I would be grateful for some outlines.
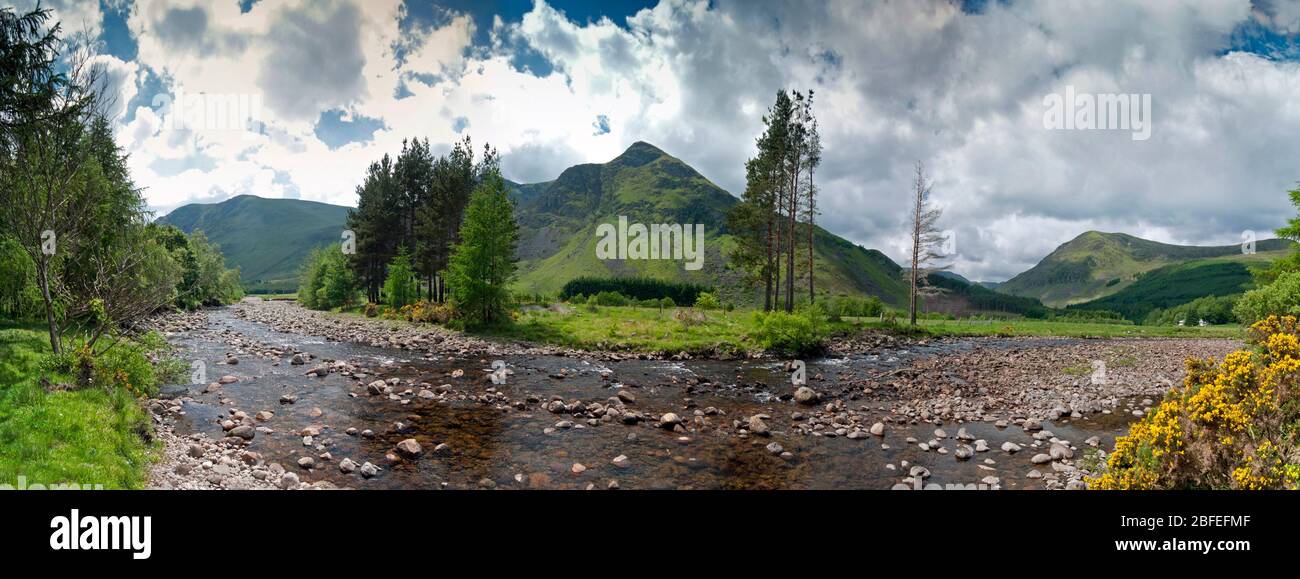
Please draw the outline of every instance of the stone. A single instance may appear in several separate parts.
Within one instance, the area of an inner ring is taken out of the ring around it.
[[[399,454],[405,458],[412,459],[419,457],[423,452],[423,450],[419,443],[414,439],[405,439],[397,444],[396,449]]]
[[[612,464],[617,467],[621,468],[625,468],[630,466],[630,459],[625,455],[620,454],[612,460]]]
[[[587,470],[587,467],[586,467],[580,463],[574,463],[571,467],[571,473],[575,475],[579,475]]]
[[[960,460],[966,460],[970,458],[974,455],[974,450],[970,446],[964,445],[958,445],[954,451],[954,456]]]
[[[256,420],[263,422],[269,421],[274,417],[274,413],[270,411],[260,411],[254,416]]]
[[[234,428],[228,433],[231,435],[246,440],[252,440],[255,436],[256,433],[254,427],[247,425],[242,425]]]
[[[1092,436],[1085,440],[1085,444],[1095,447],[1099,446],[1101,439],[1097,436]]]
[[[1021,450],[1021,446],[1012,442],[1008,441],[1002,444],[1001,449],[1009,454],[1013,454]]]
[[[798,403],[806,405],[816,404],[819,399],[819,394],[807,386],[801,386],[794,392],[794,400]]]
[[[1035,455],[1031,458],[1031,462],[1036,465],[1041,464],[1045,464],[1052,461],[1051,455],[1040,453]]]
[[[239,381],[239,379],[232,375],[226,375],[221,378],[218,381],[219,384],[224,385],[235,383]]]
[[[885,429],[883,422],[875,422],[870,428],[870,434],[877,436],[883,436]]]
[[[304,365],[306,361],[305,357],[301,353],[297,353],[291,358],[290,365]]]
[[[187,451],[187,455],[193,458],[201,458],[205,455],[203,448],[198,445],[190,445]]]
[[[297,397],[293,395],[289,394],[285,394],[279,397],[279,403],[282,405],[290,405],[296,403]]]
[[[1052,460],[1067,460],[1073,458],[1074,454],[1073,450],[1066,446],[1058,443],[1053,443],[1049,451],[1050,456]]]
[[[1027,473],[1026,478],[1031,479],[1036,479],[1034,480],[1040,479],[1043,477],[1042,473],[1036,469],[1032,469]]]
[[[760,415],[750,416],[747,422],[747,429],[753,434],[761,436],[768,436],[770,433],[770,428]]]
[[[345,474],[349,474],[355,471],[358,467],[355,462],[348,458],[344,458],[339,464],[339,470]]]
[[[680,417],[674,413],[670,412],[662,415],[659,420],[661,427],[671,429],[680,423],[681,421]]]
[[[625,389],[620,389],[617,394],[617,398],[621,401],[626,404],[632,404],[636,402],[635,396],[630,392]]]
[[[359,471],[362,476],[367,479],[372,478],[379,473],[379,468],[369,462],[365,462],[360,468]]]
[[[766,450],[771,453],[775,455],[779,455],[784,452],[784,448],[780,444],[776,442],[771,442],[766,446]]]
[[[285,472],[280,478],[279,483],[280,488],[285,489],[289,489],[296,488],[301,482],[297,474],[289,472]]]
[[[384,393],[388,385],[382,380],[376,380],[367,385],[367,391],[371,396],[380,395]]]

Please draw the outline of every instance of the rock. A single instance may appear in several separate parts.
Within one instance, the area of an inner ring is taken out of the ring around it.
[[[315,460],[311,457],[301,457],[297,462],[298,466],[304,469],[309,470],[313,468],[315,464]]]
[[[910,468],[909,474],[914,478],[918,478],[922,480],[930,476],[930,471],[924,467],[920,466],[914,466]]]
[[[198,445],[190,445],[187,451],[187,455],[193,458],[201,458],[205,455],[203,448]]]
[[[423,453],[423,449],[415,439],[405,439],[397,444],[396,449],[399,454],[405,458],[412,459],[419,457]]]
[[[674,413],[670,412],[662,415],[659,420],[661,427],[671,429],[680,423],[681,421],[680,417]]]
[[[1012,454],[1021,451],[1021,446],[1009,441],[1002,443],[1001,449],[1005,452]]]
[[[219,384],[224,385],[235,383],[239,381],[237,377],[230,375],[226,375],[221,378],[218,381]]]
[[[957,439],[965,441],[971,441],[975,440],[975,437],[969,433],[965,427],[959,427],[957,434]]]
[[[974,450],[979,453],[990,451],[986,440],[982,439],[979,439],[975,441]]]
[[[349,474],[355,471],[358,467],[355,462],[348,458],[344,458],[339,464],[339,470],[345,474]]]
[[[256,433],[254,427],[247,425],[242,425],[234,428],[229,432],[230,436],[234,436],[246,440],[252,440],[255,436]]]
[[[875,422],[870,428],[870,434],[877,436],[883,436],[885,429],[883,422]]]
[[[617,394],[618,399],[626,404],[632,404],[636,402],[635,396],[630,392],[625,389],[620,389]]]
[[[1051,455],[1040,453],[1035,455],[1031,458],[1031,462],[1036,465],[1041,464],[1045,464],[1052,461]]]
[[[798,403],[806,405],[816,404],[819,399],[819,394],[807,386],[801,386],[794,392],[794,400]]]
[[[300,485],[300,480],[297,474],[290,472],[286,472],[280,477],[279,484],[280,488],[285,489],[290,489],[295,488]]]
[[[304,374],[309,375],[313,375],[319,378],[327,377],[329,373],[329,365],[322,364],[314,367]]]
[[[264,422],[271,420],[274,416],[274,413],[269,411],[260,411],[255,415],[255,419],[259,421]]]
[[[1092,436],[1085,440],[1085,444],[1095,447],[1099,446],[1100,442],[1100,438],[1097,436]]]
[[[776,442],[771,442],[766,446],[766,450],[771,453],[775,455],[779,455],[784,452],[784,448],[780,444]]]
[[[761,436],[767,436],[771,433],[769,427],[760,415],[754,415],[749,418],[747,422],[747,429],[753,434]]]
[[[571,467],[571,473],[575,475],[579,475],[587,470],[587,467],[586,467],[580,463],[574,463]]]
[[[306,361],[304,356],[300,353],[296,353],[290,360],[291,365],[304,365]]]
[[[1049,450],[1050,458],[1053,460],[1067,460],[1073,458],[1074,452],[1066,446],[1058,443],[1053,443]]]
[[[387,384],[382,380],[376,380],[367,385],[367,392],[372,396],[383,394],[387,388]]]
[[[279,397],[279,403],[282,405],[290,405],[296,403],[297,397],[293,395],[289,394],[285,394]]]
[[[612,460],[612,464],[617,467],[621,468],[625,468],[630,466],[630,459],[625,455],[620,454]]]
[[[1041,479],[1043,476],[1041,472],[1037,469],[1033,469],[1027,473],[1026,478],[1031,479]]]
[[[1042,428],[1041,422],[1037,420],[1025,420],[1022,427],[1026,432],[1032,431],[1041,430]]]
[[[935,438],[940,439],[944,439],[948,437],[946,431],[942,429],[935,429],[934,434]]]
[[[379,468],[369,462],[365,462],[360,468],[359,471],[362,476],[367,479],[372,478],[379,473]]]
[[[974,450],[970,446],[964,445],[958,445],[954,451],[954,456],[960,460],[965,460],[971,458],[974,454]]]

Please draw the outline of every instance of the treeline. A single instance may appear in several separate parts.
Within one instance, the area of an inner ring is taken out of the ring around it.
[[[815,220],[817,213],[814,174],[821,162],[822,149],[817,121],[812,111],[814,94],[810,89],[806,94],[781,90],[777,94],[775,103],[764,117],[765,131],[757,141],[757,155],[746,162],[746,188],[741,201],[733,207],[727,218],[727,226],[737,242],[729,257],[732,266],[746,273],[746,280],[755,287],[762,286],[764,291],[764,312],[783,307],[786,312],[793,312],[796,302],[796,281],[801,275],[807,283],[808,301],[815,300],[814,258]]]
[[[356,235],[356,253],[350,257],[350,264],[364,294],[370,302],[380,303],[383,285],[387,280],[389,264],[404,250],[409,256],[411,266],[427,299],[440,304],[448,299],[446,278],[439,274],[449,266],[453,246],[460,241],[460,229],[472,192],[492,175],[499,177],[498,154],[489,146],[485,146],[482,157],[476,161],[470,139],[466,137],[443,156],[433,156],[427,139],[406,141],[395,159],[386,155],[369,166],[363,182],[357,189],[358,207],[348,213],[347,225]]]
[[[998,312],[1021,315],[1029,318],[1040,319],[1047,317],[1053,312],[1038,299],[995,292],[977,284],[971,283],[940,273],[932,273],[927,276],[928,285],[949,294],[963,297],[973,309],[990,312]]]
[[[648,300],[670,298],[674,304],[687,306],[695,304],[700,294],[713,292],[711,288],[697,284],[672,282],[646,277],[630,277],[626,278],[583,276],[574,279],[565,284],[560,293],[560,298],[567,301],[576,296],[592,296],[604,292],[617,293],[636,300]]]
[[[354,235],[354,252],[344,253],[341,244],[316,250],[303,266],[298,299],[309,308],[326,309],[352,306],[362,297],[371,304],[385,304],[393,313],[422,300],[438,304],[452,304],[468,326],[502,321],[510,298],[507,288],[516,270],[517,227],[495,149],[485,145],[481,159],[476,160],[468,136],[444,156],[433,156],[427,139],[406,141],[395,160],[387,155],[370,165],[358,191],[358,207],[348,213],[347,226]]]
[[[66,54],[61,53],[60,25],[46,26],[51,11],[39,8],[23,14],[0,8],[0,168],[0,189],[5,195],[0,207],[0,291],[0,309],[11,318],[39,317],[45,321],[54,353],[63,352],[63,336],[76,332],[93,354],[100,338],[131,326],[158,309],[174,305],[189,307],[239,298],[238,273],[226,270],[220,255],[201,234],[187,237],[173,228],[153,226],[140,190],[132,181],[122,149],[115,143],[103,91],[107,86],[101,69],[91,65],[91,51],[75,46]]]
[[[1236,322],[1236,316],[1233,311],[1241,295],[1232,296],[1207,296],[1193,300],[1188,303],[1166,309],[1157,308],[1148,313],[1143,323],[1147,325],[1175,325],[1182,321],[1185,325],[1196,325],[1202,320],[1209,324],[1224,324]]]
[[[1143,273],[1135,282],[1118,292],[1089,302],[1067,306],[1072,310],[1088,309],[1113,311],[1136,323],[1145,321],[1152,311],[1180,306],[1203,296],[1226,296],[1240,293],[1251,284],[1251,274],[1245,265],[1239,262],[1223,261],[1210,261],[1170,265]]]

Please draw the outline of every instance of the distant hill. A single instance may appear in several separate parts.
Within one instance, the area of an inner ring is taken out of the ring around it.
[[[299,268],[312,248],[339,242],[349,208],[317,202],[288,199],[269,199],[248,195],[241,195],[216,204],[192,204],[181,207],[158,219],[160,223],[173,225],[188,233],[198,229],[203,231],[211,241],[219,246],[229,265],[239,267],[244,285],[250,291],[296,291]]]
[[[734,241],[726,227],[726,214],[739,201],[682,161],[649,144],[639,141],[608,163],[578,165],[564,170],[554,181],[531,184],[511,184],[521,230],[519,254],[521,259],[518,289],[528,292],[557,292],[568,280],[581,275],[608,276],[647,276],[668,280],[693,282],[717,287],[728,300],[752,304],[760,294],[741,287],[739,273],[727,269],[727,254]],[[899,266],[879,251],[862,248],[819,227],[814,234],[816,286],[819,294],[874,295],[896,306],[907,300]],[[629,223],[661,223],[704,224],[706,238],[704,268],[699,271],[686,271],[678,260],[601,260],[596,258],[597,228],[601,223],[617,224],[619,216],[627,216]]]
[[[1183,246],[1160,243],[1121,233],[1106,233],[1089,231],[1060,246],[1034,267],[997,286],[998,292],[1019,296],[1039,298],[1045,305],[1059,307],[1093,301],[1118,293],[1135,284],[1145,273],[1168,266],[1208,259],[1216,259],[1244,263],[1264,263],[1285,255],[1294,244],[1286,240],[1272,239],[1257,242],[1255,255],[1243,255],[1240,245],[1216,246]],[[1152,287],[1145,285],[1134,291],[1150,291]]]

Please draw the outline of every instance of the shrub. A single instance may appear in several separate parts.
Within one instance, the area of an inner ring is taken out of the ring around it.
[[[679,308],[673,312],[673,318],[685,327],[689,327],[705,323],[707,319],[704,313],[694,308]]]
[[[423,299],[415,303],[405,306],[401,310],[402,316],[408,321],[424,323],[446,324],[456,318],[454,306],[446,304],[436,304]]]
[[[825,320],[816,308],[804,307],[793,313],[777,311],[771,312],[754,312],[755,331],[753,338],[767,350],[797,354],[813,352],[821,349],[827,336]]]
[[[1173,389],[1158,407],[1130,427],[1129,434],[1119,438],[1103,472],[1087,482],[1092,489],[1185,489],[1189,488],[1294,489],[1300,482],[1300,466],[1294,462],[1300,449],[1294,437],[1300,421],[1300,343],[1296,318],[1271,316],[1251,326],[1249,340],[1261,350],[1233,352],[1217,365],[1211,360],[1188,360],[1188,375],[1182,387]]]
[[[1267,318],[1271,315],[1300,315],[1300,272],[1281,273],[1275,281],[1263,287],[1245,292],[1232,310],[1243,323],[1250,323]]]
[[[602,291],[592,296],[592,299],[596,305],[605,306],[627,306],[629,303],[629,298],[618,292]]]
[[[374,318],[378,316],[380,312],[380,309],[378,305],[374,303],[367,303],[364,307],[364,315],[369,318]]]
[[[716,295],[710,292],[703,292],[698,295],[694,303],[695,307],[706,310],[720,309],[721,305]]]

